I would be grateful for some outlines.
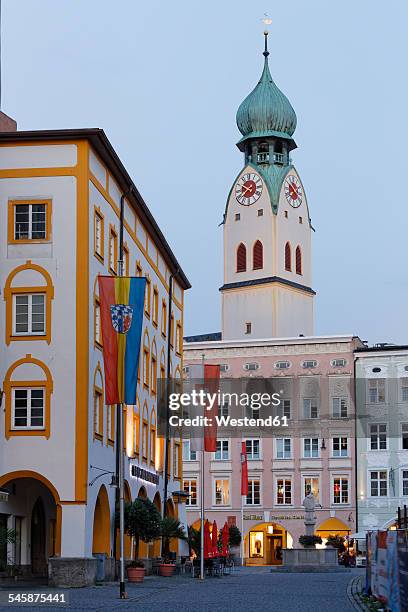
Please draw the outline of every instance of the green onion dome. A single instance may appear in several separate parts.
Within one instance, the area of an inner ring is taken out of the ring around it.
[[[238,110],[236,118],[238,128],[243,136],[242,141],[252,137],[277,136],[290,139],[295,131],[297,120],[295,112],[289,101],[286,97],[275,84],[270,73],[268,62],[268,53],[265,36],[265,50],[263,54],[265,58],[264,68],[260,79],[257,85],[241,104]]]

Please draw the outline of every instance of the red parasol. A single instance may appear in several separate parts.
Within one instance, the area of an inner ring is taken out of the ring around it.
[[[227,523],[226,521],[221,531],[222,547],[222,556],[227,556],[229,553],[229,528]]]
[[[218,552],[218,531],[216,521],[214,520],[212,528],[212,552],[214,557],[217,557],[219,553]]]
[[[204,526],[204,559],[207,559],[212,557],[212,545],[210,532],[210,528],[208,520],[206,520]]]

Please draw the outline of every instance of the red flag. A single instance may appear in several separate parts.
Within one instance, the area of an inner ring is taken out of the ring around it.
[[[204,431],[204,450],[208,452],[216,452],[217,448],[217,428],[216,417],[218,413],[218,403],[216,400],[211,410],[205,410],[205,416],[211,419],[211,425],[205,426]],[[213,394],[217,394],[219,389],[220,369],[220,365],[204,365],[204,385],[207,392]]]
[[[246,445],[245,441],[242,442],[241,461],[241,495],[248,496],[248,467],[247,460]]]

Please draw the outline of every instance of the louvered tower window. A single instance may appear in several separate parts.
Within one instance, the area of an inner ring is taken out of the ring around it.
[[[254,245],[253,250],[253,268],[254,270],[258,270],[263,268],[263,247],[262,243],[258,240],[257,240]]]
[[[297,246],[295,256],[296,274],[301,275],[302,273],[302,255],[301,250],[299,246]]]
[[[291,249],[290,244],[288,241],[285,246],[285,270],[287,271],[291,271]]]
[[[237,253],[237,262],[236,271],[239,272],[245,272],[246,270],[246,249],[245,245],[242,243],[238,246]]]

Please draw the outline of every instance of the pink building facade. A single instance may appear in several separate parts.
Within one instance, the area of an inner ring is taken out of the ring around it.
[[[353,397],[353,350],[362,344],[358,338],[350,336],[275,338],[266,340],[202,341],[197,337],[184,344],[185,377],[189,377],[189,366],[202,362],[221,365],[221,377],[246,379],[269,378],[279,390],[281,402],[276,409],[278,415],[288,417],[288,426],[273,434],[255,428],[241,436],[236,429],[217,431],[217,453],[204,453],[204,493],[205,517],[221,526],[226,522],[236,524],[243,534],[245,543],[244,556],[246,565],[270,565],[281,563],[281,548],[298,546],[298,538],[305,533],[303,499],[310,489],[316,497],[316,531],[323,539],[332,534],[346,535],[354,531],[356,523],[354,410]],[[183,488],[189,496],[187,502],[187,521],[189,525],[198,525],[202,482],[200,474],[202,452],[191,450],[190,441],[185,439],[183,449]],[[244,439],[247,449],[249,492],[246,498],[241,498],[241,444]],[[228,406],[219,406],[219,414],[228,414]]]

